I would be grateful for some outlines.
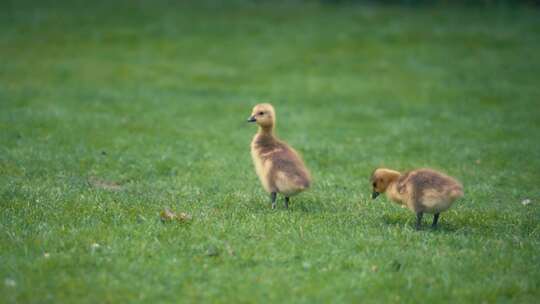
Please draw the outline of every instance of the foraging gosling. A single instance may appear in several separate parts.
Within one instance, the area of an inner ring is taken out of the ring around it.
[[[304,164],[299,154],[292,148],[284,142],[278,139],[274,134],[274,130],[276,117],[273,105],[266,103],[256,105],[253,109],[252,113],[247,122],[255,122],[259,127],[258,131],[251,142],[251,153],[256,172],[265,190],[270,193],[271,197],[272,209],[275,209],[277,193],[280,193],[285,196],[285,208],[288,208],[289,198],[309,188],[311,181],[310,173]]]
[[[400,172],[383,168],[378,168],[372,173],[371,180],[373,189],[372,198],[374,199],[381,193],[386,192],[389,199],[399,204],[404,205],[416,213],[416,230],[420,229],[423,213],[434,213],[432,228],[436,228],[440,213],[448,209],[455,200],[463,196],[463,189],[461,184],[455,179],[444,174],[431,169],[419,169],[406,172],[402,174]]]

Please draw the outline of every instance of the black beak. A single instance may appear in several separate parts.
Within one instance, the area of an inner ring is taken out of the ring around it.
[[[372,199],[376,199],[380,194],[379,192],[375,191],[373,191],[372,194]]]
[[[247,121],[248,122],[256,122],[256,120],[254,116],[252,116],[248,118]]]

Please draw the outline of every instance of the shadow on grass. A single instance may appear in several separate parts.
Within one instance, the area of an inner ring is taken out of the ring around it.
[[[393,226],[401,228],[409,228],[413,230],[415,229],[415,223],[416,221],[413,215],[408,216],[404,214],[383,214],[382,219],[383,223],[389,226]],[[425,217],[422,222],[421,231],[428,231],[442,233],[453,233],[460,229],[455,225],[451,223],[439,221],[438,225],[436,229],[431,228],[432,218],[431,216]]]
[[[309,200],[298,200],[296,203],[290,204],[290,207],[291,211],[306,213],[319,213],[331,211],[326,209],[321,201],[311,200],[307,199]]]
[[[284,204],[284,200],[282,197],[278,197],[276,204],[276,209],[271,209],[271,203],[270,199],[259,198],[255,198],[251,201],[247,202],[242,202],[242,207],[247,211],[254,213],[266,213],[272,211],[279,212],[277,211],[298,212],[315,214],[322,213],[333,213],[339,211],[337,208],[332,208],[326,205],[319,200],[315,200],[299,198],[295,199],[294,197],[290,200],[288,209],[285,209]]]
[[[293,211],[299,212],[316,214],[323,213],[331,213],[329,214],[342,213],[347,212],[354,213],[358,211],[358,203],[353,202],[341,201],[328,201],[309,198],[304,199],[299,199],[290,203],[289,208]]]

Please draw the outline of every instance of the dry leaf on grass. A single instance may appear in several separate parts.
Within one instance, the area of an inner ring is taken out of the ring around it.
[[[210,245],[207,249],[205,255],[211,257],[215,257],[220,255],[220,251],[219,248],[214,245]]]
[[[93,243],[90,245],[91,251],[91,253],[95,253],[96,251],[100,249],[101,245],[97,243]]]
[[[182,222],[188,222],[192,220],[191,214],[190,216],[189,214],[182,212],[181,212],[177,214],[177,219]]]
[[[230,245],[230,244],[226,242],[225,245],[225,247],[227,251],[230,256],[234,256],[235,255],[235,251],[234,250]]]
[[[176,218],[176,214],[169,209],[170,208],[166,208],[160,212],[160,218],[162,222],[166,222],[174,220]]]
[[[169,222],[175,220],[182,223],[187,223],[191,221],[192,220],[192,216],[187,213],[183,212],[180,212],[176,213],[169,209],[170,208],[166,208],[160,212],[160,218],[162,222]]]
[[[524,199],[523,201],[522,199],[522,203],[521,201],[522,205],[524,205],[525,206],[530,204],[531,202],[531,200],[529,199]]]
[[[4,281],[5,286],[8,287],[15,287],[17,285],[15,280],[14,280],[10,278],[6,278]]]

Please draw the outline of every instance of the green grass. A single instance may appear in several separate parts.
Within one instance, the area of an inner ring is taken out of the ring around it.
[[[124,1],[115,4],[80,2],[46,4],[7,1],[0,5],[0,303],[250,302],[452,303],[537,302],[540,295],[540,11],[524,7],[409,7],[365,5],[275,4],[219,5],[209,2],[198,7],[164,2]],[[314,177],[313,189],[292,199],[291,210],[273,210],[254,173],[248,147],[256,128],[244,122],[256,102],[271,101],[278,111],[278,134],[301,152]],[[463,181],[466,196],[441,216],[440,230],[413,231],[414,215],[383,198],[372,202],[368,177],[374,167],[383,165],[401,170],[427,166],[440,169]],[[158,212],[167,207],[193,215],[191,224],[161,223]]]

